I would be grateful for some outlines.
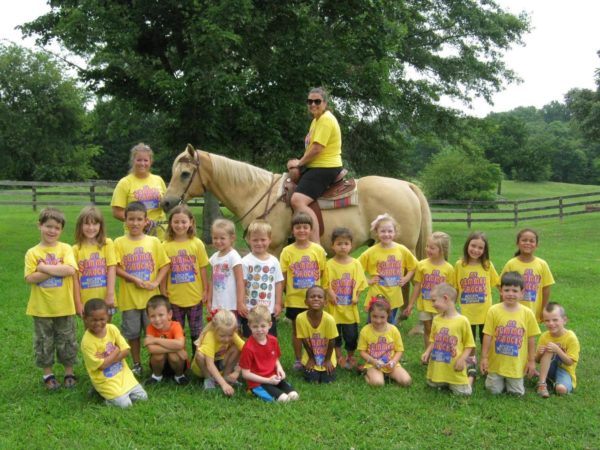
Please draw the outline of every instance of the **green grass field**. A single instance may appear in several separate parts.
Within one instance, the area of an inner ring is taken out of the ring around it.
[[[25,207],[5,207],[0,215],[0,281],[4,294],[3,305],[0,309],[5,355],[0,360],[0,398],[2,402],[0,448],[182,448],[193,447],[226,448],[527,448],[600,448],[598,424],[600,417],[600,331],[596,301],[600,261],[600,215],[593,214],[568,218],[562,223],[556,220],[526,222],[542,233],[538,255],[548,261],[556,279],[551,298],[565,304],[570,320],[568,326],[575,330],[581,342],[582,352],[578,370],[579,386],[576,393],[565,398],[539,399],[530,387],[524,398],[494,397],[485,392],[482,379],[478,379],[473,397],[466,399],[428,389],[425,384],[425,368],[419,364],[423,338],[406,336],[415,321],[415,315],[401,327],[408,360],[404,366],[413,377],[413,384],[408,390],[389,385],[379,389],[368,387],[358,375],[338,372],[338,382],[328,386],[309,386],[288,369],[288,376],[301,395],[300,402],[284,405],[270,405],[251,398],[241,391],[231,400],[217,393],[206,393],[197,381],[182,389],[170,383],[149,390],[150,400],[125,411],[107,407],[88,397],[89,381],[81,364],[75,368],[81,382],[76,389],[48,394],[41,383],[41,371],[35,367],[32,348],[32,320],[24,314],[29,290],[23,279],[23,259],[25,251],[38,242],[37,214]],[[488,232],[492,259],[499,271],[513,253],[516,229],[509,224],[492,224],[477,228]],[[448,232],[453,238],[452,263],[458,256],[468,232],[465,224],[438,224],[433,228]],[[281,320],[279,326],[284,368],[292,364],[289,323]],[[72,243],[73,227],[79,207],[67,207],[68,223],[61,240]],[[122,227],[105,210],[111,237],[120,235]],[[502,195],[509,196],[509,183],[504,183]],[[547,184],[543,196],[554,195]],[[62,368],[55,371],[62,376]]]

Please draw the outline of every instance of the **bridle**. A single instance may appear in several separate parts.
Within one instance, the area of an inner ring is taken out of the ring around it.
[[[190,159],[187,155],[181,158],[177,163],[188,163],[193,165],[194,169],[190,178],[186,186],[179,199],[178,206],[184,203],[184,199],[188,192],[190,188],[196,174],[198,174],[199,180],[204,192],[208,191],[202,179],[200,168],[199,151],[195,149],[194,154],[194,158]]]

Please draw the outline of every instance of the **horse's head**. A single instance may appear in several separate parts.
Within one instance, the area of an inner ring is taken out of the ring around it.
[[[186,201],[191,198],[203,195],[206,189],[205,185],[203,184],[201,172],[199,151],[198,153],[191,144],[188,144],[185,150],[175,158],[172,168],[172,175],[166,192],[161,203],[161,207],[167,212],[179,204]]]

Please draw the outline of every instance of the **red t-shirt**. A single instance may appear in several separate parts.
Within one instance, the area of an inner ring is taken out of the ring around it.
[[[239,364],[242,369],[248,370],[257,375],[268,378],[276,374],[276,363],[281,354],[280,348],[276,337],[267,334],[267,342],[263,345],[259,344],[252,335],[246,342],[242,350]],[[258,383],[246,380],[249,390],[261,385]]]
[[[170,322],[170,326],[168,330],[159,330],[155,328],[152,324],[149,324],[146,331],[146,334],[152,336],[159,338],[170,339],[179,339],[184,338],[184,333],[182,328],[179,322],[174,320]]]

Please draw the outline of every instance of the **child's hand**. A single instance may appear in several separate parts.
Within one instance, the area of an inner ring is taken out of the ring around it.
[[[267,380],[269,380],[269,384],[274,385],[276,385],[280,383],[282,379],[277,375],[273,375]]]
[[[549,342],[545,347],[545,351],[548,352],[556,354],[560,349],[560,348],[557,344],[553,342]]]
[[[144,346],[146,346],[154,344],[156,342],[157,338],[153,336],[146,336],[144,340]]]
[[[231,385],[226,382],[223,383],[225,384],[221,386],[222,390],[224,394],[225,395],[229,397],[233,396],[235,394],[235,390],[234,389]]]
[[[83,303],[82,305],[81,301],[76,301],[75,304],[76,313],[79,317],[83,318]]]
[[[489,358],[481,356],[480,366],[480,370],[482,374],[487,374],[489,365],[488,363],[488,359]]]
[[[46,273],[45,268],[46,270],[47,265],[42,261],[40,261],[37,266],[36,269],[36,271],[43,273]]]
[[[371,285],[377,284],[379,283],[381,279],[379,275],[376,275],[374,276],[368,280],[368,284]]]
[[[534,361],[528,361],[526,366],[525,369],[525,375],[530,379],[535,376],[540,374],[536,371],[536,366]]]
[[[279,304],[275,304],[274,311],[274,315],[276,319],[279,315],[280,315],[282,310],[282,306]]]
[[[407,318],[411,315],[413,308],[413,306],[407,306],[402,312],[402,316],[406,318]]]
[[[391,360],[386,364],[385,364],[388,368],[393,370],[393,369],[397,364],[397,362],[393,360]]]
[[[244,304],[241,304],[237,305],[237,313],[242,317],[247,318],[248,312],[247,306]]]
[[[157,288],[159,284],[157,281],[148,281],[144,282],[144,288],[147,290],[153,290]]]
[[[406,285],[410,280],[410,277],[404,276],[402,277],[401,277],[399,285],[402,287]]]
[[[145,289],[145,281],[136,277],[135,276],[132,282],[140,289]]]
[[[331,360],[328,360],[323,363],[323,365],[329,375],[335,371],[335,368],[332,363]]]
[[[107,293],[105,297],[105,302],[108,308],[113,308],[115,307],[115,298],[114,293],[109,294]]]
[[[455,363],[454,369],[455,371],[460,372],[464,370],[466,366],[466,363],[464,359],[460,358],[458,358]]]
[[[421,356],[421,362],[423,365],[427,365],[430,357],[430,353],[426,351]]]
[[[338,295],[334,294],[330,296],[330,303],[335,306],[336,304],[337,306],[338,302],[337,296]]]
[[[277,370],[277,375],[280,379],[280,381],[285,379],[286,378],[286,374],[282,367],[281,368]]]
[[[307,362],[304,366],[305,370],[310,371],[311,371],[315,368],[314,367],[316,364],[315,360],[313,358],[309,358]]]

